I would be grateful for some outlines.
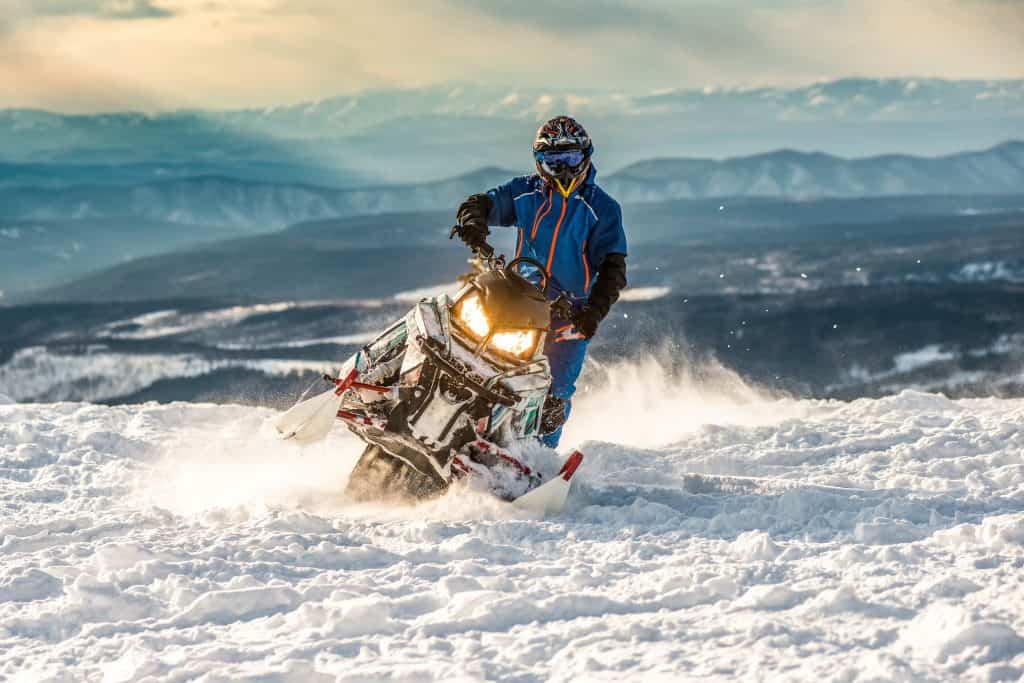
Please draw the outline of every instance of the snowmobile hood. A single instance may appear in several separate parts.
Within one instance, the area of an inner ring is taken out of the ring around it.
[[[480,293],[484,309],[493,328],[498,329],[537,329],[546,330],[550,324],[550,311],[549,304],[544,294],[533,283],[517,273],[501,270],[487,272],[475,278],[474,285]]]

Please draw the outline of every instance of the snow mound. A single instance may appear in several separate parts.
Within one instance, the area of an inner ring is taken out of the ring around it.
[[[538,520],[471,491],[410,509],[347,505],[339,494],[361,445],[341,429],[303,451],[277,441],[267,422],[273,411],[234,406],[178,404],[110,407],[68,403],[0,406],[0,679],[19,681],[102,680],[750,680],[1017,680],[1024,670],[1024,400],[953,400],[915,392],[847,403],[778,399],[749,388],[725,370],[662,376],[652,414],[606,409],[612,395],[638,396],[653,380],[652,365],[604,367],[580,401],[572,439],[593,433],[565,515]]]

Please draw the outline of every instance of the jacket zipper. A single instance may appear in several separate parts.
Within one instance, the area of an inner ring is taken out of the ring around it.
[[[563,197],[561,212],[553,233],[546,266],[546,270],[550,273],[558,237],[565,216],[568,203],[568,199]]]

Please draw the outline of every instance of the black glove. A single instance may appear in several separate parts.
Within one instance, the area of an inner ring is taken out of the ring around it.
[[[587,339],[591,339],[596,333],[599,324],[603,318],[599,311],[590,305],[586,305],[572,315],[572,321],[573,327],[583,335]]]
[[[571,321],[576,329],[588,339],[593,338],[599,324],[607,315],[611,307],[618,299],[621,291],[627,285],[625,255],[617,253],[611,253],[606,256],[599,269],[598,276],[587,302],[579,311],[574,314]]]
[[[457,212],[457,220],[459,227],[456,232],[462,241],[473,250],[478,250],[486,245],[486,239],[490,233],[488,227],[488,217],[494,202],[488,194],[474,194],[467,198],[460,206]]]

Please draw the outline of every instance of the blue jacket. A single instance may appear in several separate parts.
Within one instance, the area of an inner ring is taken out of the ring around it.
[[[598,270],[608,253],[627,254],[627,246],[619,204],[595,183],[596,170],[592,165],[584,183],[565,198],[538,175],[517,177],[487,193],[494,202],[488,219],[491,225],[514,226],[519,230],[515,256],[530,257],[544,264],[556,287],[548,288],[551,299],[557,297],[559,288],[571,292],[576,303],[584,303],[597,277]]]

